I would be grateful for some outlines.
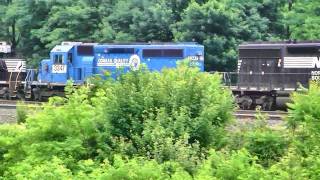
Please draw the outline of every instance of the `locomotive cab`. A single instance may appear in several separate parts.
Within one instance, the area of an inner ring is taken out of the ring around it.
[[[50,59],[42,60],[40,67],[41,71],[40,71],[38,79],[42,82],[53,82],[57,84],[65,84],[66,81],[73,78],[72,77],[73,55],[73,46],[69,45],[58,45],[53,48],[50,53]]]
[[[71,73],[70,70],[72,70],[72,66],[73,46],[56,46],[51,52],[50,56],[52,61],[52,65],[51,69],[52,79],[53,82],[61,83],[65,83],[71,76],[70,77]]]

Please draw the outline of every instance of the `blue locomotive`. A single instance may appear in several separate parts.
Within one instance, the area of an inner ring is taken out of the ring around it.
[[[186,59],[190,59],[193,66],[198,66],[203,72],[204,68],[204,46],[194,43],[168,43],[120,44],[102,44],[92,43],[70,42],[64,42],[60,45],[58,45],[53,48],[50,53],[50,59],[45,59],[40,62],[37,78],[34,78],[35,74],[35,70],[27,70],[26,79],[24,83],[24,96],[28,98],[34,95],[36,99],[40,99],[43,97],[49,97],[55,95],[61,95],[68,80],[72,80],[77,85],[83,84],[86,80],[86,79],[95,75],[102,75],[107,71],[109,71],[113,77],[119,68],[123,73],[132,70],[136,70],[143,64],[152,71],[159,71],[164,68],[174,68],[177,66],[177,62]]]

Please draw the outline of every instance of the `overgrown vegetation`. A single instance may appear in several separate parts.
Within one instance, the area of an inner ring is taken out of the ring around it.
[[[288,119],[288,128],[270,129],[262,116],[254,126],[239,128],[226,131],[226,126],[232,123],[232,114],[234,107],[230,91],[221,87],[219,76],[200,72],[196,69],[188,68],[183,64],[177,69],[165,69],[162,73],[148,71],[144,69],[122,75],[116,80],[109,78],[103,80],[98,78],[92,79],[93,86],[83,86],[76,89],[68,85],[66,98],[54,97],[36,115],[28,116],[25,122],[14,125],[0,125],[0,176],[4,179],[137,179],[296,179],[318,179],[320,175],[318,171],[319,167],[319,116],[318,110],[320,86],[313,83],[310,89],[293,95],[293,101]]]
[[[296,0],[292,1],[284,0],[164,0],[33,0],[1,0],[0,5],[0,39],[11,43],[17,54],[26,57],[29,65],[36,67],[41,59],[48,57],[48,53],[53,46],[65,41],[104,42],[139,42],[160,41],[164,42],[181,41],[195,41],[206,46],[206,70],[232,71],[236,69],[237,45],[244,41],[277,40],[283,39],[314,40],[319,38],[318,28],[319,20],[319,0]]]

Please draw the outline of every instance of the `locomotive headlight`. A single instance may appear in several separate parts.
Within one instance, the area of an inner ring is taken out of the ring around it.
[[[281,66],[282,59],[279,59],[278,62],[278,67],[282,67]]]

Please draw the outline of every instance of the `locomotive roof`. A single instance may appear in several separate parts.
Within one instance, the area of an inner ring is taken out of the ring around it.
[[[196,43],[198,42],[151,42],[147,43],[143,42],[137,42],[119,43],[92,43],[74,42],[62,42],[62,44],[56,46],[69,46],[67,45],[76,46],[87,45],[102,46],[106,45],[111,46],[138,46],[142,45],[146,46],[150,45],[151,46],[163,46],[182,45],[180,46],[193,45],[191,46],[197,45],[201,46],[203,45]]]
[[[108,44],[100,44],[96,46],[103,47],[146,47],[150,46],[157,47],[167,47],[184,46],[204,46],[197,43],[150,43],[152,44],[146,43],[137,43],[125,44],[112,43]]]
[[[93,46],[98,49],[105,48],[174,48],[172,49],[179,47],[199,47],[204,48],[204,46],[199,44],[195,42],[185,42],[163,43],[165,42],[157,43],[109,43],[103,44],[93,43],[89,43],[75,42],[77,43],[71,42],[62,42],[62,44],[61,45],[57,45],[50,51],[53,52],[67,52],[73,48],[75,46]]]
[[[251,49],[255,48],[260,49],[268,48],[273,49],[279,49],[283,47],[319,47],[320,49],[320,41],[304,41],[294,42],[288,41],[284,41],[280,42],[247,42],[240,45],[239,44],[239,49]]]
[[[53,52],[67,52],[74,47],[71,45],[57,45],[50,51]]]
[[[101,43],[98,45],[200,45],[196,42],[151,42],[147,43],[143,42],[130,42],[126,43]]]

